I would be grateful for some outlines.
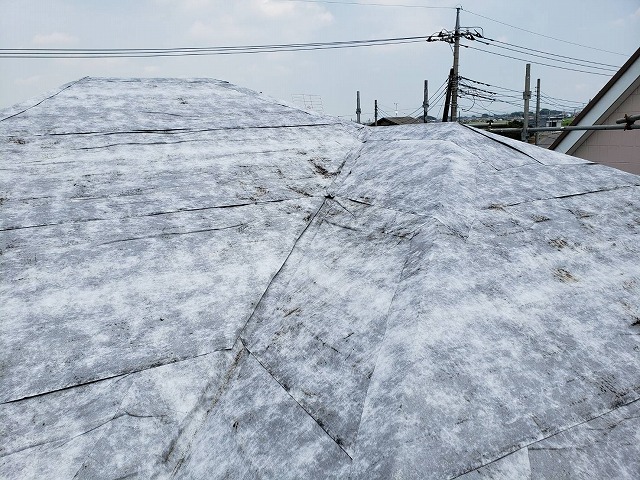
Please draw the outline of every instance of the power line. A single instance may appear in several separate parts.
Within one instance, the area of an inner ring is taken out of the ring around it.
[[[519,27],[480,14],[473,12],[469,10],[462,10],[467,13],[513,28],[519,30],[535,35],[546,38],[572,45],[612,54],[627,57],[628,55],[623,54],[599,48],[565,40],[539,33]]]
[[[430,109],[435,108],[440,101],[445,97],[446,93],[446,89],[445,87],[438,95],[437,92],[429,99]],[[444,85],[448,83],[448,79],[447,79],[443,85]]]
[[[535,52],[541,53],[565,59],[575,60],[581,62],[610,67],[612,67],[617,70],[620,66],[598,62],[567,56],[562,55],[551,52],[547,52],[539,50],[513,44],[485,37],[482,37],[486,40],[497,43]]]
[[[467,91],[467,96],[472,96],[494,102],[505,103],[515,105],[513,101],[522,99],[522,93],[521,91],[493,85],[464,77],[460,77],[461,83],[462,86],[467,89],[471,89],[471,91]],[[574,104],[570,106],[558,103],[553,100],[561,101],[565,101],[564,99],[557,99],[541,94],[541,98],[548,104],[560,107],[571,107],[569,109],[579,108],[585,105],[585,102],[579,102],[568,100],[566,101]],[[503,93],[495,92],[473,86],[469,84],[469,82],[485,86],[497,90],[503,90],[514,93]],[[486,95],[490,95],[489,99]]]
[[[423,42],[429,40],[429,36],[415,36],[378,39],[287,44],[232,46],[188,47],[153,49],[21,49],[0,49],[0,58],[124,58],[216,55],[248,54],[303,51],[365,47]]]
[[[512,48],[500,45],[494,45],[488,42],[485,42],[481,40],[476,40],[477,42],[485,45],[503,49],[515,52],[521,54],[528,55],[544,59],[578,66],[582,67],[595,69],[615,73],[618,69],[618,67],[615,68],[603,67],[581,63],[571,61],[562,59],[556,59],[550,56],[534,53],[518,50],[520,49]]]
[[[545,98],[557,101],[579,104],[585,105],[587,103],[585,102],[575,101],[571,100],[554,97],[544,94],[541,90],[541,98]]]
[[[280,0],[282,1],[304,3],[329,4],[339,5],[360,6],[390,7],[403,8],[428,9],[448,9],[452,10],[456,7],[415,5],[409,4],[390,4],[366,2],[327,0]],[[574,42],[543,34],[501,21],[460,7],[463,11],[472,15],[531,34],[568,44],[615,55],[627,57],[628,55]],[[547,52],[538,52],[542,54]],[[565,57],[570,59],[572,57]]]
[[[400,8],[429,9],[448,9],[452,10],[456,7],[415,5],[409,4],[388,4],[368,2],[345,1],[329,0],[282,0],[280,1],[307,3],[326,4],[360,6],[393,7]],[[487,20],[538,36],[550,39],[571,45],[620,56],[627,57],[628,55],[592,46],[582,44],[540,33],[510,24],[460,7],[465,12]]]
[[[377,39],[322,42],[279,44],[246,45],[242,46],[218,46],[196,47],[153,48],[113,48],[105,49],[89,48],[85,49],[75,48],[13,48],[15,49],[4,48],[0,49],[3,52],[70,52],[81,53],[85,52],[100,53],[118,53],[122,52],[131,53],[183,52],[198,51],[221,50],[242,50],[249,49],[282,48],[332,45],[355,44],[401,40],[427,40],[430,36],[411,36],[407,37],[401,37]]]
[[[429,103],[436,103],[439,99],[438,100],[434,100],[434,99],[443,88],[444,87],[446,86],[448,82],[448,77],[438,88],[432,95],[428,100]]]
[[[596,72],[565,67],[558,66],[536,61],[519,58],[508,55],[503,54],[496,52],[489,51],[467,45],[461,45],[463,47],[499,56],[512,59],[521,61],[527,63],[531,63],[539,65],[547,66],[553,68],[591,74],[596,75],[605,76],[609,77],[611,75],[604,73]]]
[[[461,80],[469,81],[478,84],[486,86],[493,88],[500,89],[520,94],[522,93],[522,91],[505,87],[495,85],[482,82],[465,77],[460,77]]]
[[[407,115],[405,116],[413,117],[413,115],[417,113],[419,111],[423,110],[423,106],[421,104],[419,107],[414,110],[414,111]]]

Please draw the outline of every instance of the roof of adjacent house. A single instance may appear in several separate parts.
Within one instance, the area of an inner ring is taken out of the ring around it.
[[[593,125],[602,124],[602,120],[612,113],[619,104],[628,96],[631,91],[640,86],[640,47],[612,77],[598,93],[573,120],[571,125]],[[571,153],[575,146],[585,141],[592,131],[563,131],[549,148],[564,153]]]
[[[640,177],[453,123],[368,128],[290,106],[225,82],[206,80],[85,78],[34,102],[0,112],[0,275],[2,346],[0,350],[0,477],[13,478],[442,478],[479,479],[486,478],[635,477],[640,470]]]
[[[400,117],[396,116],[394,117],[383,117],[377,120],[378,125],[397,125],[416,124],[420,124],[424,123],[422,118],[417,118],[409,116],[402,116]],[[373,122],[368,126],[374,126],[375,122]]]

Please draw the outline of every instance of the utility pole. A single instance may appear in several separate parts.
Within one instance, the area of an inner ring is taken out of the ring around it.
[[[536,103],[535,126],[536,128],[540,127],[539,121],[540,117],[540,106],[541,90],[541,86],[540,79],[537,79],[537,85],[536,90],[537,96]],[[539,139],[539,132],[536,131],[535,136],[535,145],[538,145]]]
[[[456,22],[454,38],[454,52],[453,77],[451,103],[451,121],[456,122],[458,118],[457,114],[458,104],[458,91],[459,59],[460,35],[460,7],[457,7]]]
[[[424,80],[424,89],[423,110],[423,123],[428,123],[428,110],[429,106],[428,97],[428,80]]]
[[[357,109],[356,107],[357,123],[360,124],[361,122],[361,117],[360,98],[360,91],[357,91]]]
[[[528,63],[526,64],[525,85],[525,89],[523,93],[524,105],[524,116],[522,133],[521,138],[522,142],[526,142],[528,137],[529,106],[529,101],[531,97],[530,84],[530,64]]]
[[[444,106],[443,112],[443,116],[442,121],[444,122],[448,122],[449,109],[452,93],[453,77],[453,73],[454,69],[451,67],[450,71]]]
[[[378,103],[377,98],[374,102],[374,126],[378,126]]]

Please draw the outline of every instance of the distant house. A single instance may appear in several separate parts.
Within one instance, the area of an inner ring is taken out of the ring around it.
[[[562,125],[563,117],[549,117],[546,122],[546,127],[561,127]]]
[[[628,131],[614,130],[612,131],[564,131],[551,146],[553,150],[618,168],[633,173],[640,174],[640,131]],[[615,124],[616,119],[621,118],[626,114],[631,115],[640,113],[640,49],[638,49],[596,96],[573,121],[572,125],[594,125]]]

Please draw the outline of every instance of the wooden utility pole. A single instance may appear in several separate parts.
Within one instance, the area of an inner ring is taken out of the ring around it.
[[[447,89],[445,98],[445,102],[443,111],[443,115],[442,122],[448,122],[449,108],[452,94],[453,76],[454,69],[451,67],[450,71]]]
[[[525,89],[523,93],[524,105],[524,116],[522,133],[521,138],[522,141],[526,142],[528,138],[528,132],[529,110],[529,101],[531,97],[530,84],[530,64],[526,64],[525,85]]]
[[[429,106],[428,97],[428,80],[424,80],[424,87],[423,108],[423,123],[428,123],[428,110]]]
[[[357,91],[357,109],[356,107],[357,123],[360,124],[361,122],[361,116],[360,97],[360,91]]]
[[[452,87],[451,104],[451,121],[455,122],[458,118],[457,112],[458,106],[458,91],[459,59],[460,35],[460,7],[457,7],[456,22],[454,37],[454,50],[453,73]]]

